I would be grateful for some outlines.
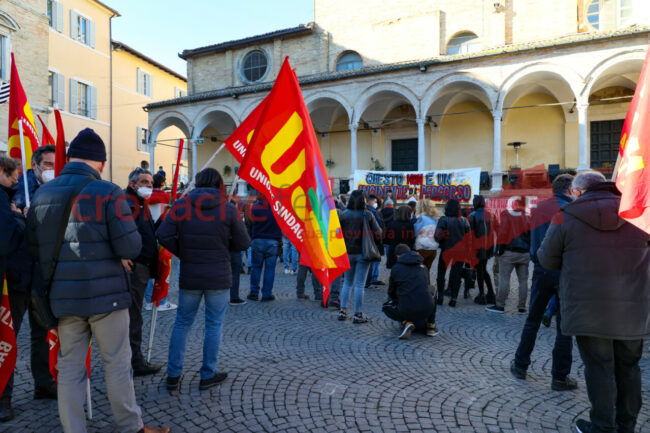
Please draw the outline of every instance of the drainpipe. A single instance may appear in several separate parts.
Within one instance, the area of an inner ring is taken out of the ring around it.
[[[109,181],[113,181],[113,109],[113,68],[112,23],[112,19],[120,14],[113,13],[109,19],[109,53],[110,57],[109,64],[110,62],[109,81],[109,125],[110,123],[109,132],[109,158],[110,164],[109,177]]]

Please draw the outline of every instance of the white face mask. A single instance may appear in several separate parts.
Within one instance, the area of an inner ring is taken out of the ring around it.
[[[152,188],[144,187],[139,187],[137,191],[138,195],[143,198],[145,199],[149,199],[152,194],[153,190]]]
[[[376,202],[372,204],[372,206],[375,210],[378,206],[378,205]]]
[[[55,171],[53,170],[43,170],[41,174],[41,178],[44,184],[54,179],[55,177]]]

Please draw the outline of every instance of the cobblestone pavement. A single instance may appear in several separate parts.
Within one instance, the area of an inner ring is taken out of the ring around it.
[[[399,325],[384,318],[379,308],[386,297],[384,288],[366,290],[364,304],[371,323],[356,325],[350,321],[338,322],[334,309],[324,310],[313,301],[298,301],[295,296],[295,277],[282,274],[279,264],[275,288],[276,302],[252,302],[228,309],[218,367],[229,374],[226,383],[207,391],[198,391],[204,320],[199,315],[188,340],[184,376],[179,394],[166,392],[164,370],[158,375],[135,379],[137,398],[143,410],[144,422],[150,425],[170,425],[174,432],[356,432],[397,432],[404,431],[445,432],[570,432],[577,417],[588,417],[588,404],[581,360],[575,349],[573,373],[580,383],[576,392],[555,392],[550,389],[551,351],[555,329],[541,328],[527,382],[516,380],[509,374],[509,365],[516,348],[525,317],[513,312],[516,297],[511,294],[505,315],[492,314],[468,300],[460,300],[457,308],[441,307],[438,311],[439,336],[433,338],[414,334],[409,342],[398,340]],[[19,335],[19,358],[13,404],[17,414],[13,422],[0,425],[1,432],[61,432],[55,401],[32,400],[32,379],[29,371],[28,326]],[[114,432],[110,407],[106,398],[100,355],[93,355],[92,384],[94,418],[89,424],[89,432]],[[166,364],[168,343],[175,312],[159,313],[153,362]],[[641,363],[645,404],[640,415],[637,432],[650,432],[650,356],[646,349]],[[242,297],[248,293],[248,275],[242,275]],[[150,315],[147,311],[143,335],[147,337]],[[171,299],[175,299],[178,292],[172,288]],[[307,293],[311,294],[311,285],[308,281]]]

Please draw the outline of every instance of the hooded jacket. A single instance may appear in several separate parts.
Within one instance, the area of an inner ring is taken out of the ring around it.
[[[460,206],[458,200],[449,200],[445,206],[445,215],[438,220],[435,236],[435,239],[439,244],[442,251],[448,250],[452,248],[463,239],[466,234],[470,232],[470,226],[468,220],[465,218],[460,216]]]
[[[419,320],[428,318],[434,310],[432,296],[429,290],[429,274],[427,269],[423,264],[423,258],[416,252],[410,251],[399,256],[396,263],[392,268],[389,280],[388,295],[390,299],[397,302],[398,309],[401,315],[411,321]]]
[[[2,234],[0,237],[0,275],[4,275],[5,271],[6,261],[7,256],[11,255],[22,243],[25,229],[24,218],[12,210],[10,205],[12,196],[15,192],[11,189],[0,185],[0,227],[2,227]]]
[[[56,262],[54,255],[58,231],[62,223],[64,208],[76,186],[86,180],[91,180],[80,192],[70,215],[50,288],[51,309],[56,317],[71,316],[91,316],[128,308],[131,302],[131,295],[129,291],[129,278],[119,259],[135,259],[141,250],[141,240],[122,191],[116,184],[102,180],[98,172],[83,162],[69,162],[57,178],[41,186],[33,198],[27,218],[27,237],[31,255],[40,262],[43,280],[47,280],[54,269]]]
[[[545,269],[561,269],[559,293],[562,319],[562,331],[565,335],[586,336],[624,340],[641,339],[650,335],[650,236],[618,216],[620,194],[613,182],[603,182],[589,188],[580,198],[568,204],[555,216],[537,253],[538,260]]]
[[[241,251],[247,249],[251,242],[244,223],[240,220],[235,206],[227,202],[225,197],[217,188],[199,187],[191,191],[188,195],[176,201],[165,220],[161,224],[156,233],[160,244],[181,260],[179,286],[182,290],[226,290],[232,286],[232,277],[230,259],[230,251]]]

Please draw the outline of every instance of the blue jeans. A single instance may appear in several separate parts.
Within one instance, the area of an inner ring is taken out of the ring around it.
[[[284,269],[286,270],[290,269],[292,271],[296,272],[298,268],[299,260],[299,255],[297,249],[293,245],[287,237],[283,237],[283,261]]]
[[[225,290],[179,290],[179,302],[176,319],[171,335],[168,358],[167,376],[172,377],[179,377],[183,370],[183,363],[185,352],[187,336],[196,316],[202,297],[205,297],[205,331],[203,349],[203,361],[200,373],[200,379],[208,379],[214,376],[216,372],[217,359],[222,337],[222,327],[227,306],[229,293]]]
[[[351,290],[354,286],[354,313],[361,313],[362,311],[363,300],[366,280],[371,262],[363,260],[361,254],[349,254],[350,269],[345,272],[343,287],[341,293],[341,309],[346,309]]]
[[[250,245],[246,252],[247,258],[247,265],[249,269],[249,273],[252,266],[252,248]]]
[[[378,261],[373,263],[371,275],[371,282],[377,282],[379,277],[379,268],[380,262]]]
[[[155,280],[154,279],[150,279],[147,286],[145,290],[144,297],[147,303],[151,303],[151,298],[153,290]],[[160,306],[164,305],[167,301],[167,296],[160,301]]]
[[[260,289],[260,280],[262,276],[262,267],[264,270],[262,292],[262,298],[269,298],[272,294],[272,290],[274,282],[275,269],[279,247],[279,241],[271,239],[253,239],[251,246],[252,250],[252,264],[250,280],[250,295],[254,296],[258,296]]]
[[[551,298],[557,291],[559,283],[559,271],[550,271],[543,268],[535,263],[531,289],[530,309],[521,335],[521,339],[515,355],[515,366],[526,370],[531,363],[530,356],[534,348],[537,335],[545,310]],[[572,363],[572,337],[563,335],[561,331],[561,317],[558,309],[556,324],[557,331],[552,356],[552,377],[558,380],[564,380],[570,372]]]

